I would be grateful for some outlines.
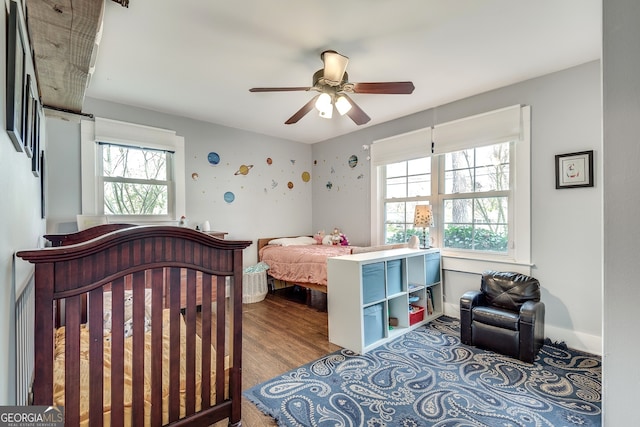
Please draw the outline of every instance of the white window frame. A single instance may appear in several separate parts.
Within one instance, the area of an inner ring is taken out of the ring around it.
[[[438,190],[436,196],[438,208],[443,212],[438,218],[444,218],[444,205],[445,201],[459,199],[473,200],[497,197],[506,197],[508,202],[507,212],[507,223],[509,240],[506,253],[495,253],[496,256],[515,259],[514,230],[515,217],[513,213],[515,202],[515,194],[514,187],[517,168],[514,159],[515,141],[509,141],[509,188],[506,190],[496,190],[481,192],[455,193],[445,193],[445,154],[434,156],[434,160],[438,165]],[[492,252],[479,251],[467,249],[447,248],[444,247],[444,222],[442,219],[440,228],[439,243],[443,251],[462,256],[473,254],[482,253],[486,256],[493,256]],[[479,147],[469,147],[472,148],[481,148]],[[496,144],[488,144],[491,146]]]
[[[417,204],[427,204],[432,206],[436,199],[436,196],[433,192],[433,169],[429,172],[430,178],[431,186],[429,195],[419,196],[407,196],[399,198],[390,198],[386,197],[387,177],[386,168],[380,168],[379,170],[380,178],[383,183],[381,187],[381,202],[380,210],[382,217],[382,240],[386,240],[384,237],[386,233],[385,231],[386,223],[386,209],[385,207],[387,203],[405,203],[405,204],[414,202]],[[404,162],[430,156],[422,156],[411,159],[403,160],[399,162],[386,163],[385,166],[390,164]],[[429,229],[428,245],[433,245],[433,239]],[[407,180],[404,186],[408,185],[410,175],[404,175]],[[422,233],[420,233],[421,244],[423,244],[422,239]],[[432,159],[431,157],[431,163],[433,163]]]
[[[431,155],[431,135],[432,129],[429,127],[376,141],[371,146],[371,204],[371,245],[383,245],[385,233],[384,190],[386,183],[386,178],[384,170],[381,166]],[[433,197],[433,180],[434,172],[433,167],[431,171],[432,179],[432,188],[431,197]]]
[[[98,174],[100,168],[97,163],[99,159],[98,150],[98,142],[104,142],[173,152],[173,206],[168,208],[170,215],[165,216],[145,215],[109,215],[108,218],[117,218],[117,222],[148,223],[177,223],[180,216],[185,215],[185,159],[184,138],[176,135],[175,131],[101,118],[96,118],[92,120],[81,120],[81,158],[82,180],[82,215],[103,215],[102,211],[104,202],[101,198],[102,192],[100,188],[102,181]]]
[[[518,105],[497,110],[376,141],[371,145],[371,213],[371,241],[373,245],[384,244],[384,203],[383,196],[384,174],[382,165],[418,157],[432,156],[432,205],[435,226],[431,228],[431,236],[436,247],[441,247],[445,259],[444,266],[448,269],[468,272],[479,273],[488,268],[497,269],[511,268],[515,265],[522,267],[526,271],[531,265],[531,222],[530,107]],[[510,147],[511,190],[513,195],[509,208],[509,249],[507,254],[498,254],[476,251],[465,251],[442,248],[443,242],[443,196],[438,187],[441,178],[439,154],[515,140]],[[419,136],[423,141],[416,145],[415,140]],[[429,138],[430,143],[423,140]]]

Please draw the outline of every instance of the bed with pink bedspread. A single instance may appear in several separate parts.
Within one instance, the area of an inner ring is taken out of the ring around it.
[[[408,247],[408,243],[387,244],[375,246],[351,246],[315,244],[313,238],[305,236],[295,237],[265,238],[258,239],[258,261],[269,265],[268,273],[270,277],[287,285],[295,285],[324,293],[327,293],[327,259],[330,257],[398,248]]]
[[[352,246],[330,245],[290,245],[286,246],[267,244],[272,238],[258,239],[258,252],[259,260],[269,265],[268,275],[273,278],[285,282],[325,293],[327,292],[327,258],[336,256],[352,254]]]

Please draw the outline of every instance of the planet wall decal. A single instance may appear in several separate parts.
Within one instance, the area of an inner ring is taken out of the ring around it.
[[[220,156],[215,152],[210,152],[207,157],[208,161],[211,165],[215,165],[219,164],[220,160]]]
[[[225,192],[223,197],[224,197],[225,202],[230,203],[231,203],[235,200],[235,196],[233,192],[227,191],[229,192]]]
[[[197,181],[199,177],[198,173],[193,172],[191,176],[194,181]]]
[[[268,165],[272,165],[273,162],[271,158],[269,156],[266,160],[266,162]]]
[[[311,177],[309,173],[309,172],[306,171],[302,173],[301,177],[303,182],[309,182]]]
[[[294,185],[293,182],[289,181],[287,185],[289,189],[293,189]]]
[[[350,168],[353,168],[357,166],[358,160],[357,156],[355,155],[351,155],[348,160],[348,164]]]
[[[253,165],[244,165],[244,164],[239,167],[239,169],[233,174],[236,175],[247,175],[249,172],[253,167]]]

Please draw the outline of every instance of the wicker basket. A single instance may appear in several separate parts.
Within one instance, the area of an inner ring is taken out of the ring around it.
[[[243,277],[242,281],[243,285],[243,303],[246,304],[260,302],[266,297],[267,291],[267,278],[266,271],[260,271],[262,272],[243,273]]]

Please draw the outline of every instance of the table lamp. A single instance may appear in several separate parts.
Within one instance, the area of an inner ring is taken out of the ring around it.
[[[423,233],[422,244],[421,248],[425,249],[429,247],[426,240],[426,227],[432,226],[433,218],[431,206],[427,205],[418,205],[415,207],[414,226],[417,227],[422,227]]]

